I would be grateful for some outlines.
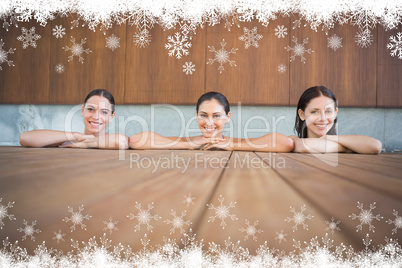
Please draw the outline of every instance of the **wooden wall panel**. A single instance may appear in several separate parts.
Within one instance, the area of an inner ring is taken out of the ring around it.
[[[124,103],[125,69],[125,65],[126,49],[125,45],[126,25],[121,26],[115,25],[104,34],[99,28],[96,32],[89,30],[87,26],[81,27],[82,21],[78,28],[71,29],[71,25],[72,17],[68,18],[58,18],[52,22],[52,29],[57,25],[61,25],[66,29],[64,38],[58,38],[52,37],[51,55],[50,64],[51,71],[50,82],[51,95],[50,96],[50,103],[65,104],[73,104],[82,103],[87,94],[92,90],[98,88],[103,88],[109,90],[114,96],[116,103],[120,104]],[[71,37],[75,38],[75,44],[80,45],[82,40],[86,37],[86,43],[82,44],[82,48],[91,50],[90,54],[82,53],[83,63],[80,62],[78,56],[74,56],[70,63],[67,58],[72,55],[72,51],[65,51],[63,47],[72,47]],[[120,38],[120,46],[113,51],[106,47],[106,38],[113,34]],[[63,64],[65,67],[65,71],[59,75],[55,70],[56,64]]]
[[[377,91],[377,107],[402,107],[402,60],[397,58],[396,54],[394,58],[390,54],[391,50],[386,48],[387,44],[390,43],[390,37],[393,36],[397,38],[398,29],[387,31],[385,31],[382,27],[378,27],[378,68]]]
[[[290,105],[297,105],[298,100],[303,91],[312,86],[323,85],[327,87],[334,93],[338,100],[340,106],[357,106],[364,107],[376,105],[376,67],[377,59],[376,55],[377,45],[377,31],[375,28],[372,32],[374,40],[369,48],[362,48],[358,47],[355,41],[355,36],[357,32],[357,27],[347,25],[339,26],[339,25],[329,31],[327,36],[321,30],[317,33],[309,27],[302,27],[291,30],[291,36],[295,36],[299,45],[304,39],[308,38],[308,43],[304,45],[306,49],[311,48],[314,52],[310,54],[305,53],[306,63],[301,62],[300,57],[296,57],[295,61],[291,62],[290,85]],[[333,49],[328,47],[328,42],[327,38],[335,34],[342,38],[342,47],[334,51]],[[294,48],[294,42],[290,45]]]
[[[130,104],[156,104],[161,103],[194,105],[201,94],[204,93],[205,83],[205,29],[198,29],[196,33],[190,41],[192,44],[188,50],[190,55],[183,56],[179,59],[169,56],[168,51],[165,46],[168,36],[174,36],[176,32],[181,33],[179,28],[165,31],[158,26],[156,26],[149,31],[151,38],[150,44],[146,47],[138,47],[133,41],[133,37],[138,31],[135,26],[127,26],[127,30],[126,87],[126,94],[125,103]],[[187,62],[192,62],[195,66],[195,73],[186,75],[183,71],[183,65]]]
[[[7,51],[11,48],[16,48],[13,54],[8,54],[8,60],[12,60],[15,66],[12,67],[5,63],[2,64],[2,70],[0,72],[0,97],[1,103],[30,103],[45,104],[49,103],[49,70],[50,48],[50,28],[41,26],[32,20],[32,22],[18,23],[18,28],[11,26],[8,32],[0,27],[0,37],[5,44],[2,49]],[[35,27],[35,33],[41,36],[36,42],[37,47],[27,46],[24,50],[22,41],[17,40],[18,36],[22,35],[22,26],[29,31],[33,27]]]
[[[284,48],[288,43],[289,37],[281,38],[276,38],[274,29],[278,25],[283,25],[289,29],[290,25],[290,18],[280,18],[270,23],[267,28],[257,21],[241,23],[241,27],[232,26],[230,31],[225,27],[224,23],[207,28],[207,46],[213,47],[217,50],[222,49],[221,43],[224,38],[226,43],[225,50],[229,51],[233,48],[237,48],[236,54],[231,54],[229,59],[235,61],[236,66],[232,66],[227,62],[223,64],[224,69],[221,74],[218,68],[220,65],[218,61],[206,65],[206,91],[221,91],[228,99],[233,104],[240,102],[244,105],[289,105],[289,79],[288,70],[285,73],[279,73],[277,70],[279,64],[285,64],[288,69],[288,53]],[[257,41],[258,47],[251,45],[246,49],[244,41],[238,39],[244,35],[244,28],[251,30],[257,26],[257,34],[262,35],[262,39]],[[215,58],[215,54],[207,47],[207,61]]]

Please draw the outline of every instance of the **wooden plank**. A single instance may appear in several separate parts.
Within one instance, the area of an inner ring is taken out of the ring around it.
[[[50,65],[50,91],[51,89],[50,102],[53,104],[81,104],[88,93],[94,89],[101,88],[108,90],[113,94],[116,104],[122,104],[125,100],[124,92],[125,84],[125,78],[126,36],[126,25],[115,25],[105,33],[98,29],[95,32],[89,29],[87,25],[74,27],[72,22],[75,18],[72,16],[67,18],[57,18],[51,22],[52,27],[59,25],[65,28],[65,36],[62,38],[52,38]],[[113,35],[120,39],[120,47],[112,50],[106,47],[106,39]],[[92,51],[88,53],[81,51],[82,62],[79,61],[79,56],[73,54],[71,50],[66,51],[64,48],[73,48],[73,45],[83,50],[88,50]],[[57,73],[55,68],[59,64],[63,64],[66,70],[62,73]],[[69,56],[73,56],[69,62]],[[73,37],[75,41],[70,40]]]
[[[299,241],[309,241],[318,234],[325,235],[326,220],[331,221],[317,209],[314,203],[300,195],[269,166],[269,164],[275,165],[273,161],[280,164],[281,159],[268,154],[262,154],[268,159],[272,159],[272,163],[266,162],[252,152],[234,152],[229,164],[223,175],[218,187],[209,203],[216,207],[220,205],[219,199],[222,194],[223,199],[222,206],[228,206],[233,202],[237,202],[234,207],[229,209],[229,214],[235,214],[238,220],[225,219],[226,225],[224,229],[220,225],[221,221],[218,217],[211,223],[211,217],[216,216],[215,210],[209,209],[203,217],[197,230],[198,238],[203,239],[205,243],[213,242],[221,244],[224,248],[224,242],[229,236],[232,242],[240,241],[240,246],[248,248],[251,254],[255,254],[255,250],[267,240],[269,247],[287,251],[294,251],[292,239]],[[308,225],[308,230],[304,230],[300,224],[294,233],[292,227],[296,224],[292,222],[286,223],[285,219],[294,217],[289,207],[294,207],[298,213],[305,204],[306,206],[305,215],[311,214],[315,217],[304,222]],[[257,242],[251,236],[244,240],[246,233],[239,230],[247,227],[245,220],[253,227],[255,221],[259,221],[256,229],[262,229],[263,233],[256,233]],[[330,237],[339,240],[353,242],[339,232]],[[283,230],[286,235],[286,241],[280,243],[275,237]]]
[[[355,41],[355,36],[359,30],[358,27],[347,25],[336,25],[333,29],[329,30],[328,35],[322,32],[317,33],[309,27],[302,27],[290,30],[289,34],[291,38],[296,36],[298,44],[302,44],[304,39],[308,39],[308,43],[304,45],[305,50],[310,49],[314,51],[310,54],[304,53],[306,60],[304,64],[301,60],[298,55],[290,66],[290,105],[296,105],[302,93],[309,87],[323,85],[330,89],[336,96],[340,106],[376,107],[376,93],[377,29],[372,31],[374,41],[368,48],[360,48]],[[342,47],[334,51],[328,45],[328,39],[335,34],[342,39]],[[291,42],[290,46],[294,47],[295,43]],[[292,22],[297,19],[295,17]]]
[[[400,59],[399,60],[396,54],[393,58],[390,54],[391,50],[387,49],[387,44],[390,43],[390,37],[392,36],[397,39],[397,34],[400,30],[396,29],[385,31],[384,27],[378,27],[378,63],[377,70],[378,74],[377,85],[377,107],[402,107],[402,83],[400,79],[402,76],[402,63]]]
[[[394,163],[389,163],[385,161],[383,163],[387,165],[379,164],[380,159],[373,156],[375,158],[371,158],[372,162],[367,162],[370,156],[366,157],[361,155],[357,155],[355,159],[353,155],[345,154],[321,154],[319,155],[305,154],[316,159],[318,158],[324,161],[330,161],[336,164],[344,165],[356,168],[360,170],[364,170],[374,172],[378,174],[381,174],[396,178],[402,178],[402,167],[398,166]],[[366,159],[366,161],[362,161],[362,159]],[[357,169],[356,172],[360,172]]]
[[[402,233],[392,234],[393,226],[386,223],[386,220],[390,219],[394,220],[393,209],[400,211],[402,208],[402,202],[393,198],[377,189],[368,188],[345,179],[341,177],[319,169],[318,166],[326,164],[320,161],[315,160],[317,164],[313,167],[304,163],[302,154],[297,155],[293,154],[279,154],[279,156],[286,158],[286,167],[275,169],[280,176],[301,194],[315,203],[316,207],[328,215],[332,216],[337,220],[341,221],[340,227],[343,233],[354,238],[357,244],[362,240],[367,232],[373,240],[373,245],[383,243],[385,237],[402,238]],[[379,221],[373,219],[372,224],[375,228],[375,232],[368,231],[368,225],[364,225],[362,231],[356,232],[357,227],[360,223],[358,218],[354,220],[350,217],[353,213],[359,216],[363,212],[357,208],[358,201],[364,205],[363,209],[369,211],[369,205],[375,203],[376,208],[371,212],[372,217],[379,214],[384,218]],[[384,183],[383,178],[378,178],[377,185],[379,190]],[[353,175],[360,179],[365,179],[365,175],[357,173]],[[348,172],[345,166],[339,165],[338,168],[343,170],[344,174]],[[262,158],[265,154],[258,153]],[[359,248],[364,248],[361,243]]]
[[[71,164],[61,168],[27,174],[16,180],[15,187],[8,186],[6,191],[1,194],[5,200],[16,201],[13,212],[30,220],[38,220],[38,227],[43,231],[36,236],[39,241],[44,240],[50,245],[63,250],[70,250],[70,239],[85,241],[94,235],[100,237],[104,232],[105,225],[102,221],[108,221],[111,216],[114,221],[119,221],[118,230],[107,236],[117,243],[121,242],[136,249],[141,249],[140,239],[147,233],[152,245],[163,243],[163,237],[182,238],[183,234],[177,229],[170,235],[172,225],[167,224],[164,220],[172,220],[171,209],[177,211],[177,216],[181,215],[182,211],[187,210],[184,219],[194,223],[205,208],[206,200],[217,182],[222,168],[204,168],[204,162],[211,156],[226,162],[230,152],[161,151],[126,151],[126,159],[121,161],[117,158],[105,159],[96,164],[84,160],[82,166]],[[137,200],[145,211],[148,205],[154,202],[154,209],[150,210],[150,214],[157,214],[163,218],[157,221],[151,220],[154,231],[152,234],[143,224],[138,232],[134,232],[134,226],[138,223],[137,219],[131,220],[126,217],[132,213],[137,215],[139,211],[135,206]],[[87,226],[87,231],[83,230],[78,226],[74,232],[70,232],[71,223],[62,222],[63,218],[72,216],[67,210],[67,206],[73,207],[76,212],[81,204],[84,205],[83,215],[88,214],[93,218],[83,221]],[[52,238],[60,228],[66,234],[67,242],[58,245]],[[151,160],[165,159],[170,166],[155,169],[149,164]],[[8,228],[7,233],[11,240],[20,238],[21,234]],[[184,202],[184,196],[190,194],[196,198],[188,208]],[[181,158],[189,162],[187,170],[181,163]],[[29,242],[22,245],[31,247]],[[188,225],[183,228],[188,231]]]
[[[402,201],[402,190],[401,192],[402,183],[399,177],[393,177],[372,172],[372,171],[340,164],[337,164],[331,161],[325,162],[327,157],[320,154],[315,155],[312,157],[308,155],[304,154],[288,154],[287,157],[298,161],[310,166],[321,170],[329,174],[332,174],[338,177],[358,184],[365,187],[379,191],[397,200]]]
[[[183,55],[178,58],[176,56],[178,51],[175,51],[172,56],[169,56],[169,50],[165,48],[165,44],[173,44],[167,40],[169,36],[177,41],[175,34],[179,34],[178,40],[185,38],[179,28],[168,30],[163,30],[160,26],[156,26],[149,30],[150,43],[142,47],[136,45],[135,40],[142,30],[133,26],[127,25],[127,37],[126,41],[127,51],[125,65],[126,71],[125,104],[187,104],[194,105],[199,97],[205,92],[205,29],[197,29],[196,35],[192,35],[192,39],[187,38],[186,43],[191,43],[191,47],[188,48],[189,55]],[[193,74],[183,72],[183,66],[187,62],[191,63],[196,66]]]
[[[223,21],[217,25],[207,27],[206,62],[215,58],[217,53],[209,51],[214,47],[217,52],[223,50],[230,52],[232,48],[237,49],[235,54],[228,54],[228,60],[233,61],[237,66],[230,66],[229,62],[222,62],[224,70],[219,72],[220,63],[217,59],[211,64],[206,64],[206,91],[218,91],[224,94],[232,104],[240,102],[244,105],[289,105],[289,70],[288,53],[284,48],[290,41],[288,34],[283,38],[278,38],[275,34],[275,27],[279,26],[283,26],[289,30],[291,27],[290,22],[290,18],[279,18],[265,27],[256,20],[249,22],[235,23],[228,29],[228,24]],[[251,31],[256,28],[257,34],[263,37],[259,40],[255,40],[259,47],[255,47],[252,43],[248,48],[245,48],[245,41],[240,40],[241,36],[247,36],[243,30]],[[278,66],[282,64],[286,67],[285,73],[278,72]],[[222,48],[221,42],[225,40],[226,45]],[[228,18],[229,23],[232,18]]]
[[[23,103],[30,104],[49,104],[49,71],[51,39],[51,27],[42,27],[33,20],[29,22],[18,22],[18,28],[13,26],[7,32],[4,28],[0,29],[0,37],[5,44],[2,49],[7,51],[11,48],[16,48],[13,54],[8,54],[8,60],[13,61],[14,67],[9,66],[5,63],[1,66],[3,70],[0,71],[0,103],[15,104],[19,104]],[[35,33],[41,36],[36,41],[36,47],[31,46],[27,41],[28,46],[24,49],[22,41],[17,40],[17,37],[22,35],[22,26],[29,32],[35,26]]]
[[[355,163],[357,160],[357,164],[360,162],[367,163],[380,167],[384,168],[389,167],[396,169],[402,169],[402,155],[396,158],[390,158],[385,155],[386,154],[373,155],[351,154],[340,154],[343,160],[344,159],[349,159],[354,160]],[[343,162],[346,164],[349,162],[345,161]]]

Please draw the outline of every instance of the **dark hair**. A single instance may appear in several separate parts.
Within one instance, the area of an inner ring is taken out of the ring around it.
[[[205,101],[206,101],[214,99],[218,101],[224,108],[226,115],[230,112],[230,107],[229,103],[227,99],[223,94],[216,92],[208,92],[204,94],[198,99],[196,107],[196,111],[198,114],[199,106]]]
[[[116,112],[115,111],[115,103],[113,95],[108,91],[104,89],[96,89],[92,91],[91,91],[87,96],[84,101],[84,107],[89,98],[90,98],[93,96],[100,96],[106,98],[110,103],[112,107],[112,113]]]
[[[300,108],[303,112],[310,101],[315,98],[322,96],[325,96],[333,100],[336,108],[338,107],[337,101],[335,95],[327,88],[323,86],[315,86],[309,88],[303,92],[301,96],[297,105],[296,115],[296,119],[294,128],[297,133],[299,138],[307,138],[307,127],[304,121],[300,119],[298,112]],[[336,128],[337,118],[335,118],[334,123],[331,129],[326,134],[332,135],[336,135]]]

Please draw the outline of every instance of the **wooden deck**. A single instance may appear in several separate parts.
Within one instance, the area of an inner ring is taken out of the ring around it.
[[[330,154],[326,155],[257,153],[249,152],[156,150],[140,151],[129,150],[124,152],[101,150],[46,148],[41,149],[14,147],[0,147],[0,205],[7,206],[8,202],[16,202],[7,211],[17,219],[3,218],[4,227],[0,231],[0,241],[8,237],[10,241],[20,240],[20,245],[30,250],[45,241],[47,246],[67,251],[71,250],[71,239],[85,241],[94,236],[100,237],[104,234],[116,244],[121,243],[136,249],[142,249],[141,239],[146,236],[150,241],[149,246],[161,244],[168,239],[174,239],[178,244],[190,227],[198,240],[208,246],[209,242],[224,244],[225,240],[237,241],[252,253],[266,241],[269,247],[287,251],[293,250],[293,240],[309,242],[312,237],[323,237],[327,233],[337,246],[341,243],[359,249],[365,248],[362,241],[368,233],[373,245],[383,244],[385,237],[402,240],[402,229],[395,224],[402,213],[402,154],[361,155],[353,154]],[[35,228],[42,232],[33,234],[35,242],[28,236],[22,241],[24,233],[17,228],[24,228],[23,219],[29,224],[36,220]],[[81,205],[83,209],[77,216],[91,215],[89,219],[81,219],[86,226],[85,231],[78,222],[71,232],[73,213],[78,212]],[[363,210],[375,230],[369,230],[369,224],[362,224],[362,230],[357,230],[357,225],[364,222]],[[255,227],[255,241],[251,232],[247,239],[247,226]],[[340,230],[329,229],[332,218]],[[106,223],[111,220],[117,229],[109,230]],[[60,229],[64,241],[55,239],[55,235]],[[150,214],[148,226],[142,217]],[[183,219],[183,230],[173,227],[180,227],[180,219]],[[285,235],[283,241],[278,237],[281,232]],[[190,194],[189,203],[184,201]],[[358,202],[364,206],[358,209]]]

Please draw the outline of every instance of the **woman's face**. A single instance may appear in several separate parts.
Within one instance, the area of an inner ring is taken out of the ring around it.
[[[200,129],[204,137],[208,138],[213,137],[221,138],[223,129],[225,124],[229,122],[230,116],[230,112],[226,115],[224,108],[216,99],[213,99],[202,102],[199,106],[197,117],[197,121]]]
[[[311,100],[303,112],[300,108],[298,111],[301,120],[305,121],[307,128],[307,138],[318,138],[325,135],[331,129],[334,124],[334,121],[337,115],[338,110],[335,106],[334,101],[330,98],[325,96],[321,96]]]
[[[83,107],[81,113],[83,117],[85,126],[85,134],[90,135],[98,136],[100,134],[105,134],[105,129],[108,124],[113,118],[115,114],[112,111],[112,106],[109,101],[109,100],[104,97],[100,96],[91,96],[87,101]]]

